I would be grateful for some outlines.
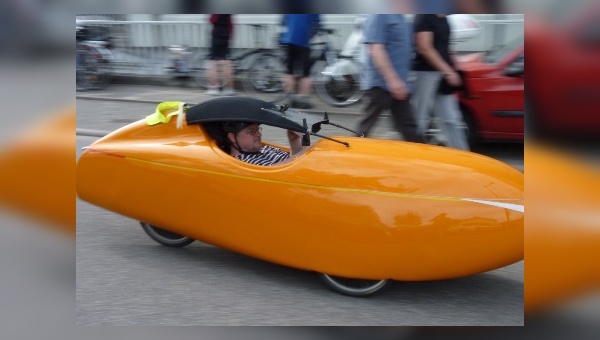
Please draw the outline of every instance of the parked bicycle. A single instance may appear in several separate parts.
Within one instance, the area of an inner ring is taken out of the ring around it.
[[[111,63],[113,60],[113,55],[111,51],[112,45],[111,39],[108,33],[108,28],[100,26],[91,26],[76,23],[76,90],[81,91],[96,89],[103,89],[110,83],[111,77]]]
[[[269,52],[268,56],[262,56],[256,59],[250,66],[248,70],[248,78],[252,80],[249,84],[247,91],[249,95],[265,101],[274,102],[280,101],[287,97],[283,84],[283,77],[286,71],[286,60],[287,56],[283,47],[276,50]],[[324,86],[325,78],[320,74],[324,69],[335,61],[335,52],[329,36],[335,33],[335,29],[320,27],[309,45],[311,53],[309,58],[310,66],[310,74],[315,87],[319,87]],[[292,95],[290,105],[294,105]]]
[[[284,65],[282,62],[282,55],[280,51],[276,49],[271,49],[262,47],[258,47],[247,51],[241,52],[230,57],[233,65],[234,79],[240,81],[246,94],[267,101],[276,101],[283,97],[283,93],[282,78],[284,70]],[[197,54],[192,60],[193,75],[194,79],[201,88],[209,88],[208,72],[210,56],[210,52]],[[265,46],[266,42],[267,27],[260,24],[249,24],[248,26],[252,28],[256,46]],[[222,89],[227,85],[222,79],[217,86]],[[221,79],[224,77],[217,77]]]
[[[342,106],[350,105],[358,101],[364,93],[360,89],[360,73],[363,67],[359,63],[358,55],[352,49],[359,48],[360,40],[356,35],[349,37],[350,41],[342,52],[350,51],[347,59],[344,54],[337,55],[330,37],[336,33],[335,29],[320,27],[309,45],[311,50],[310,59],[311,75],[316,93],[320,99],[331,105]],[[248,75],[253,81],[247,90],[253,91],[252,96],[271,102],[282,101],[287,96],[282,86],[275,85],[282,84],[286,61],[285,50],[281,48],[275,51],[271,51],[268,56],[257,58],[253,64],[248,68]],[[340,60],[345,61],[340,64]]]

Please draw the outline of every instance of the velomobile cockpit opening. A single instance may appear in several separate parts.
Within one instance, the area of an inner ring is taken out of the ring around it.
[[[208,122],[206,123],[200,124],[211,139],[214,140],[217,146],[226,153],[229,153],[230,149],[229,143],[228,143],[226,135],[222,128],[222,122]]]
[[[221,129],[221,124],[225,122],[241,122],[261,124],[288,130],[303,134],[302,142],[304,146],[310,145],[310,135],[334,141],[349,147],[349,143],[318,134],[322,124],[327,124],[341,128],[361,136],[357,132],[337,124],[330,122],[326,112],[323,117],[294,110],[285,105],[279,105],[248,97],[225,97],[212,99],[193,106],[187,109],[185,117],[188,125],[199,124],[203,126],[209,137],[213,138],[221,149],[227,152],[229,148],[227,134]]]

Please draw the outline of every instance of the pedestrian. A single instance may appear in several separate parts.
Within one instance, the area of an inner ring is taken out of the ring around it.
[[[414,25],[416,51],[413,66],[417,76],[415,84],[414,95],[411,100],[416,114],[418,127],[423,135],[428,128],[432,112],[439,118],[442,130],[447,140],[447,146],[464,150],[469,150],[469,145],[467,139],[464,122],[459,108],[458,101],[454,93],[462,84],[461,76],[456,72],[450,50],[450,27],[448,23],[446,14],[424,14],[415,16]]]
[[[417,128],[416,123],[409,101],[411,90],[407,80],[413,51],[412,36],[412,27],[403,14],[378,14],[367,16],[364,25],[364,41],[368,46],[368,55],[361,83],[361,89],[365,90],[365,104],[362,115],[358,124],[358,132],[367,136],[383,110],[390,110],[395,129],[402,134],[405,140],[411,142],[424,142],[422,136]]]
[[[314,107],[309,100],[313,85],[310,75],[310,49],[309,44],[310,40],[316,33],[320,25],[320,14],[286,14],[283,18],[283,22],[284,30],[281,36],[280,43],[286,47],[287,54],[286,69],[286,73],[284,77],[284,88],[288,96],[290,102],[290,106],[305,109]]]
[[[230,42],[233,35],[233,22],[231,14],[211,14],[209,20],[212,25],[211,42],[211,53],[208,68],[209,87],[205,94],[212,95],[220,95],[219,89],[223,86],[222,95],[235,95],[232,62],[228,59]]]

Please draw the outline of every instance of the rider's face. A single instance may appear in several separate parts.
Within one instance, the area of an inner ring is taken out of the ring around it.
[[[235,137],[234,144],[237,140],[238,145],[240,149],[246,152],[258,152],[262,147],[261,139],[262,135],[258,124],[252,124],[239,131]]]

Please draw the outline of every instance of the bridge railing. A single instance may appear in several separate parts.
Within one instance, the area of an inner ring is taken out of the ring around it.
[[[209,49],[211,25],[203,21],[139,21],[117,20],[77,20],[80,24],[108,26],[114,47],[113,51],[114,55],[113,66],[117,69],[124,69],[149,73],[162,73],[168,64],[170,56],[167,48],[172,45],[187,45],[194,54]],[[482,26],[481,34],[470,40],[456,45],[455,49],[459,52],[470,52],[487,51],[496,45],[501,44],[517,34],[522,34],[524,27],[523,19],[501,20],[482,19],[478,21]],[[277,23],[266,23],[261,36],[256,36],[254,30],[246,23],[235,24],[231,47],[234,51],[259,47],[272,48],[277,48],[277,37],[281,28]],[[354,23],[325,22],[324,26],[335,29],[337,33],[330,38],[335,49],[341,49],[354,28]]]

